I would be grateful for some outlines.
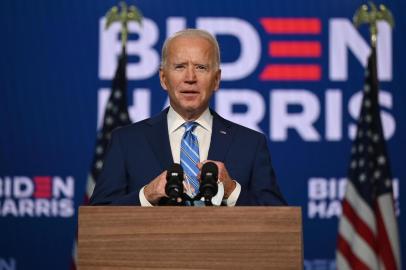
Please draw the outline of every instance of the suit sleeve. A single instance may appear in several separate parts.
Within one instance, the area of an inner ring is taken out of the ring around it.
[[[90,205],[140,205],[139,198],[139,192],[135,191],[128,193],[127,173],[124,150],[120,142],[120,134],[118,129],[112,133],[112,137],[104,159],[102,170],[96,182],[95,188],[90,200]]]
[[[277,184],[275,173],[272,164],[269,150],[265,136],[261,134],[258,143],[253,163],[252,171],[248,188],[242,188],[237,204],[238,205],[267,205],[282,206],[287,204],[281,193]]]

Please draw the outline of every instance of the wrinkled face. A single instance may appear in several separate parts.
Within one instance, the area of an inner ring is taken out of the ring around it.
[[[193,120],[199,117],[204,111],[208,107],[210,99],[214,91],[218,90],[221,70],[215,64],[215,55],[213,46],[206,38],[191,36],[178,36],[169,43],[167,49],[167,57],[165,65],[160,70],[160,81],[162,86],[168,93],[172,108],[186,120]]]

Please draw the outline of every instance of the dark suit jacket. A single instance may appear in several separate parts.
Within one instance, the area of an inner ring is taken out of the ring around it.
[[[96,186],[90,201],[91,205],[140,205],[139,192],[141,188],[173,164],[167,125],[167,116],[168,108],[156,116],[136,123],[129,126],[117,129],[113,132],[110,144],[106,154],[102,171],[96,182]],[[211,142],[207,159],[223,162],[232,178],[236,180],[241,186],[241,191],[236,205],[282,205],[286,204],[279,190],[272,165],[266,138],[263,134],[236,124],[222,118],[212,110],[213,122]]]

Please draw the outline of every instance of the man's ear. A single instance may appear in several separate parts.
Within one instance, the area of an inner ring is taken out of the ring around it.
[[[215,84],[214,91],[217,91],[219,88],[220,83],[221,79],[221,69],[219,69],[216,71],[215,80]]]
[[[160,67],[159,72],[160,83],[162,88],[166,91],[168,90],[168,88],[166,82],[166,76],[164,71],[162,67]]]

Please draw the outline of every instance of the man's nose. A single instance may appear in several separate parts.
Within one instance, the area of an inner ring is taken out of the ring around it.
[[[185,82],[188,83],[195,83],[197,79],[196,74],[195,68],[193,66],[189,66],[186,70],[185,78]]]

